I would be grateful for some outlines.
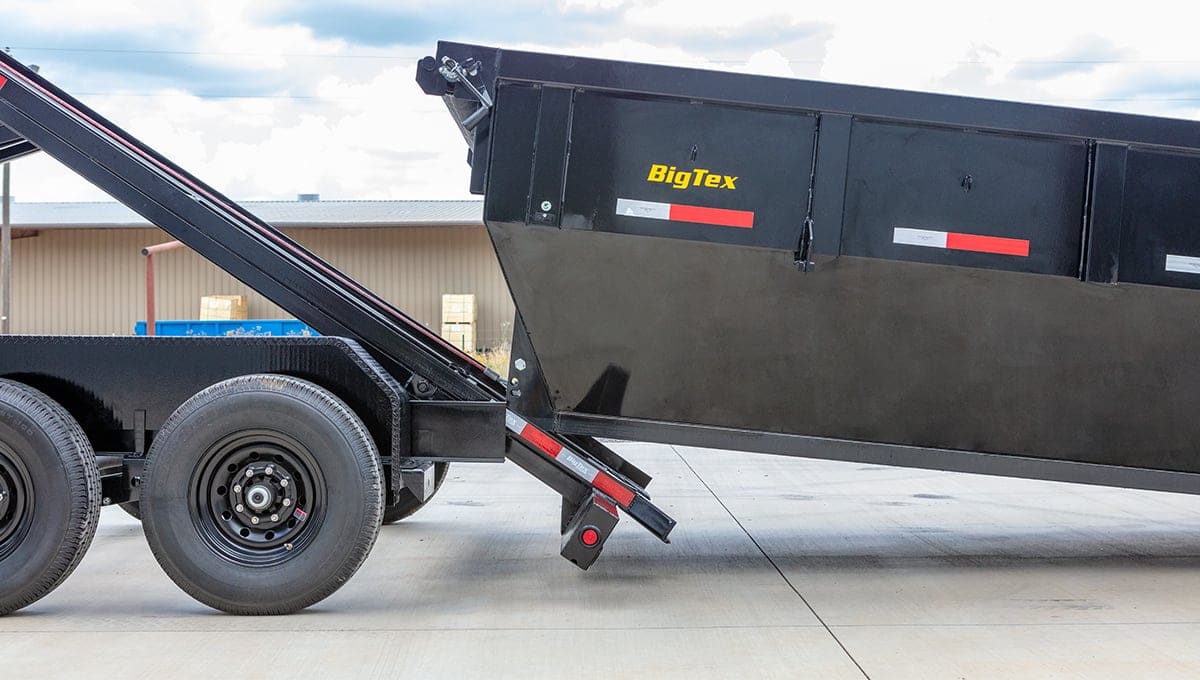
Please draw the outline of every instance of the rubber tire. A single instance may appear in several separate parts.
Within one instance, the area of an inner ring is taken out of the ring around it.
[[[301,610],[325,599],[348,581],[366,559],[378,535],[382,514],[383,491],[381,462],[375,444],[362,422],[341,400],[313,383],[285,376],[262,374],[233,378],[203,390],[179,407],[158,431],[147,457],[140,502],[144,531],[152,552],[168,576],[191,597],[215,609],[239,615],[281,615]],[[308,544],[282,563],[269,566],[248,566],[221,556],[200,537],[188,500],[191,480],[208,447],[225,436],[250,429],[281,431],[321,457],[318,463],[328,494],[320,525],[308,527],[317,532]]]
[[[400,499],[398,503],[384,508],[382,524],[387,525],[394,524],[412,515],[429,503],[441,488],[448,474],[449,463],[435,463],[435,488],[429,499],[423,502],[417,500],[414,494],[406,489],[400,492]]]
[[[118,507],[131,516],[139,521],[142,519],[139,502],[137,501],[132,501],[119,504]]]
[[[87,437],[73,417],[56,402],[41,392],[20,383],[0,379],[0,438],[25,467],[35,494],[29,531],[8,556],[0,560],[0,616],[28,606],[50,593],[72,573],[86,552],[94,537],[101,508],[101,484],[95,456]]]

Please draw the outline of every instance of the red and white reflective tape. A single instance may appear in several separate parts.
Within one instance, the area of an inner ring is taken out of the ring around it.
[[[1030,242],[1027,240],[921,229],[894,227],[893,243],[897,244],[954,250],[978,252],[1025,257],[1029,255]]]
[[[616,208],[617,215],[669,221],[696,223],[719,226],[752,229],[754,220],[754,212],[677,204],[618,198]]]
[[[6,83],[7,83],[7,79],[2,75],[0,75],[0,88],[3,88]]]
[[[607,495],[623,507],[627,509],[634,499],[635,493],[611,476],[592,465],[555,440],[552,436],[532,425],[510,410],[506,412],[506,428],[523,439],[536,449],[550,458],[555,460],[598,490]]]

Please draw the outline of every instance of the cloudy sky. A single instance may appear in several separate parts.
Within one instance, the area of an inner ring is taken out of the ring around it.
[[[443,39],[525,49],[741,71],[1200,119],[1200,47],[1189,3],[1142,1],[1111,11],[1110,5],[1017,0],[1002,2],[824,2],[664,0],[508,0],[494,3],[411,0],[342,0],[337,3],[294,0],[6,0],[0,43],[25,63],[39,64],[45,76],[229,195],[242,199],[293,199],[297,193],[319,192],[326,199],[466,198],[465,146],[439,100],[422,95],[414,82],[415,63]],[[13,192],[19,201],[98,200],[106,196],[40,154],[14,163]]]

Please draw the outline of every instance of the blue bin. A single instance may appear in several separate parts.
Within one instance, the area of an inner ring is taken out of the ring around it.
[[[291,336],[319,336],[316,331],[302,322],[295,320],[245,320],[223,321],[170,320],[155,322],[156,336],[183,337]],[[135,326],[134,333],[141,336],[146,335],[146,321],[138,321]]]

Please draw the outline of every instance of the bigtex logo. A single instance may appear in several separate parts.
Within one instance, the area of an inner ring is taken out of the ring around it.
[[[659,164],[652,164],[647,178],[647,182],[666,183],[680,190],[692,187],[701,187],[736,190],[736,182],[740,177],[713,173],[707,169],[697,168],[689,171],[685,170],[679,170],[674,166],[670,166]]]

